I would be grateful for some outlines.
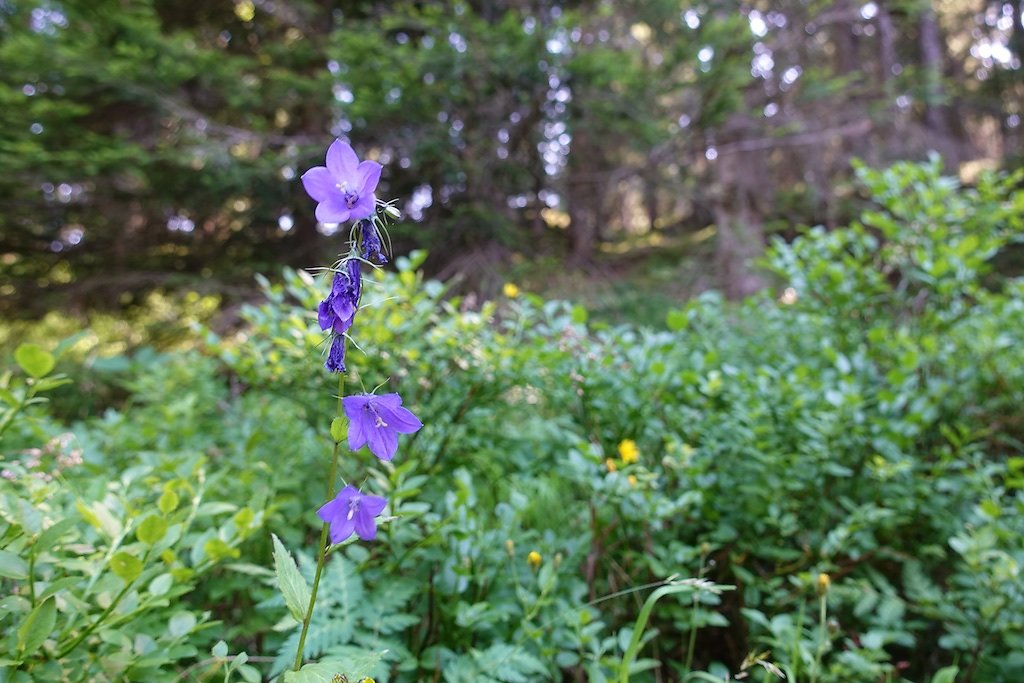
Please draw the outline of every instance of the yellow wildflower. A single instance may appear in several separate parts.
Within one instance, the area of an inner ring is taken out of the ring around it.
[[[629,475],[627,478],[628,482],[630,486],[635,487],[637,484],[637,479],[635,475]]]
[[[822,573],[818,575],[817,582],[817,592],[819,596],[824,596],[829,590],[831,583],[830,576],[826,573]]]
[[[615,461],[611,458],[607,458],[605,462],[606,467],[608,471],[613,473],[617,470],[617,466]]]
[[[511,298],[515,298],[520,294],[520,290],[518,286],[510,282],[506,282],[503,287],[503,292],[506,297]]]
[[[639,451],[635,442],[631,439],[623,439],[618,446],[618,451],[623,463],[628,464],[635,463],[638,461]]]
[[[539,567],[542,561],[542,557],[540,553],[534,550],[528,554],[527,561],[530,567],[535,570]]]

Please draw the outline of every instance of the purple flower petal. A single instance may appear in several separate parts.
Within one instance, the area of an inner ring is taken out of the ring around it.
[[[370,195],[374,193],[380,178],[382,171],[382,165],[372,160],[366,160],[358,164],[357,171],[357,175],[361,178],[361,182],[359,186],[359,192],[360,196]]]
[[[410,411],[401,406],[396,409],[380,406],[378,409],[384,419],[391,428],[400,433],[413,433],[419,430],[423,426],[420,420]]]
[[[333,326],[335,317],[330,302],[330,298],[321,301],[318,307],[318,320],[321,330],[325,331],[329,329]]]
[[[377,530],[376,528],[375,515],[372,515],[361,506],[354,516],[354,527],[356,532],[361,539],[365,541],[370,541],[375,539]]]
[[[337,138],[329,147],[326,157],[326,166],[335,180],[336,184],[348,183],[351,190],[357,189],[354,182],[357,178],[356,174],[358,165],[358,158],[351,146]]]
[[[327,200],[320,202],[316,208],[315,213],[317,220],[323,223],[342,223],[348,220],[350,215],[350,211],[341,196],[331,196]]]
[[[387,504],[386,498],[378,496],[368,495],[362,496],[360,504],[362,508],[368,510],[372,516],[376,517],[381,514]]]
[[[317,512],[318,517],[328,524],[338,515],[339,506],[345,505],[337,498],[335,498],[321,506]]]
[[[352,533],[355,526],[355,520],[344,515],[338,515],[330,525],[330,539],[332,544],[336,544],[341,542],[348,538]]]
[[[366,194],[359,197],[355,204],[350,208],[350,220],[360,220],[368,218],[374,214],[376,207],[376,198],[374,194]]]
[[[330,197],[338,194],[337,184],[326,167],[320,166],[309,169],[301,178],[302,182],[307,193],[312,198],[318,202],[326,201]]]

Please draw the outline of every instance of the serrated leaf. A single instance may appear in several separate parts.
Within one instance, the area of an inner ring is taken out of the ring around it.
[[[294,559],[280,541],[277,536],[272,534],[274,550],[275,571],[279,588],[290,612],[295,619],[300,622],[303,620],[310,601],[310,588],[300,573]]]
[[[112,571],[126,582],[130,582],[137,578],[141,573],[143,569],[143,564],[141,560],[126,552],[122,551],[115,554],[111,559],[109,564]]]
[[[151,515],[142,521],[136,531],[136,535],[139,541],[147,545],[151,546],[163,539],[166,534],[168,527],[166,520],[162,517],[155,515]]]
[[[14,354],[16,362],[21,368],[27,374],[36,379],[40,379],[49,373],[53,368],[55,364],[55,359],[51,354],[35,344],[26,343],[18,346]]]
[[[54,628],[57,614],[55,599],[49,598],[35,608],[17,630],[17,649],[23,659],[31,656],[38,650]]]

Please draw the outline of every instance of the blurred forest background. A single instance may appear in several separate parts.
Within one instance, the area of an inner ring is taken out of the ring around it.
[[[378,197],[396,200],[408,220],[393,234],[397,249],[428,248],[427,272],[445,278],[458,274],[483,294],[493,293],[507,276],[562,296],[567,260],[598,285],[632,276],[676,299],[713,286],[737,298],[764,284],[750,264],[772,234],[794,235],[800,225],[845,225],[864,205],[852,180],[851,158],[875,167],[939,152],[949,172],[970,183],[981,169],[1016,167],[1021,161],[1024,96],[1024,0],[700,2],[651,1],[337,2],[254,0],[222,1],[0,0],[0,314],[32,318],[53,307],[75,310],[138,305],[147,290],[185,288],[233,299],[253,290],[252,274],[319,263],[345,240],[334,225],[318,225],[298,179],[336,135],[387,166]]]

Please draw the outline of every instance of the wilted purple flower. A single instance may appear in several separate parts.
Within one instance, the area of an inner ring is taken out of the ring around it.
[[[406,408],[402,407],[402,398],[396,393],[383,395],[365,394],[343,398],[343,406],[350,423],[348,437],[350,448],[354,451],[369,443],[370,452],[382,460],[390,461],[397,450],[398,440],[397,433],[414,433],[422,427],[420,420]]]
[[[301,178],[307,193],[318,202],[315,212],[317,220],[327,223],[337,223],[364,219],[374,214],[376,206],[374,191],[379,181],[382,169],[379,163],[367,160],[360,162],[352,148],[340,140],[335,140],[330,146],[326,155],[326,167],[320,166],[309,169]]]
[[[348,261],[346,266],[335,273],[330,294],[318,306],[318,320],[322,330],[330,330],[339,335],[343,334],[351,327],[358,305],[361,293],[361,269],[359,260],[352,259]]]
[[[327,359],[323,365],[328,371],[336,373],[342,373],[346,372],[345,359],[345,343],[343,335],[335,335],[332,340]]]
[[[372,220],[366,220],[361,222],[362,242],[362,257],[369,261],[384,264],[388,262],[382,246],[380,235]]]
[[[336,544],[348,538],[354,531],[364,541],[373,540],[376,536],[376,518],[386,506],[387,502],[383,497],[362,494],[353,486],[347,484],[334,499],[325,504],[317,511],[317,515],[330,526],[329,532],[331,543]]]

